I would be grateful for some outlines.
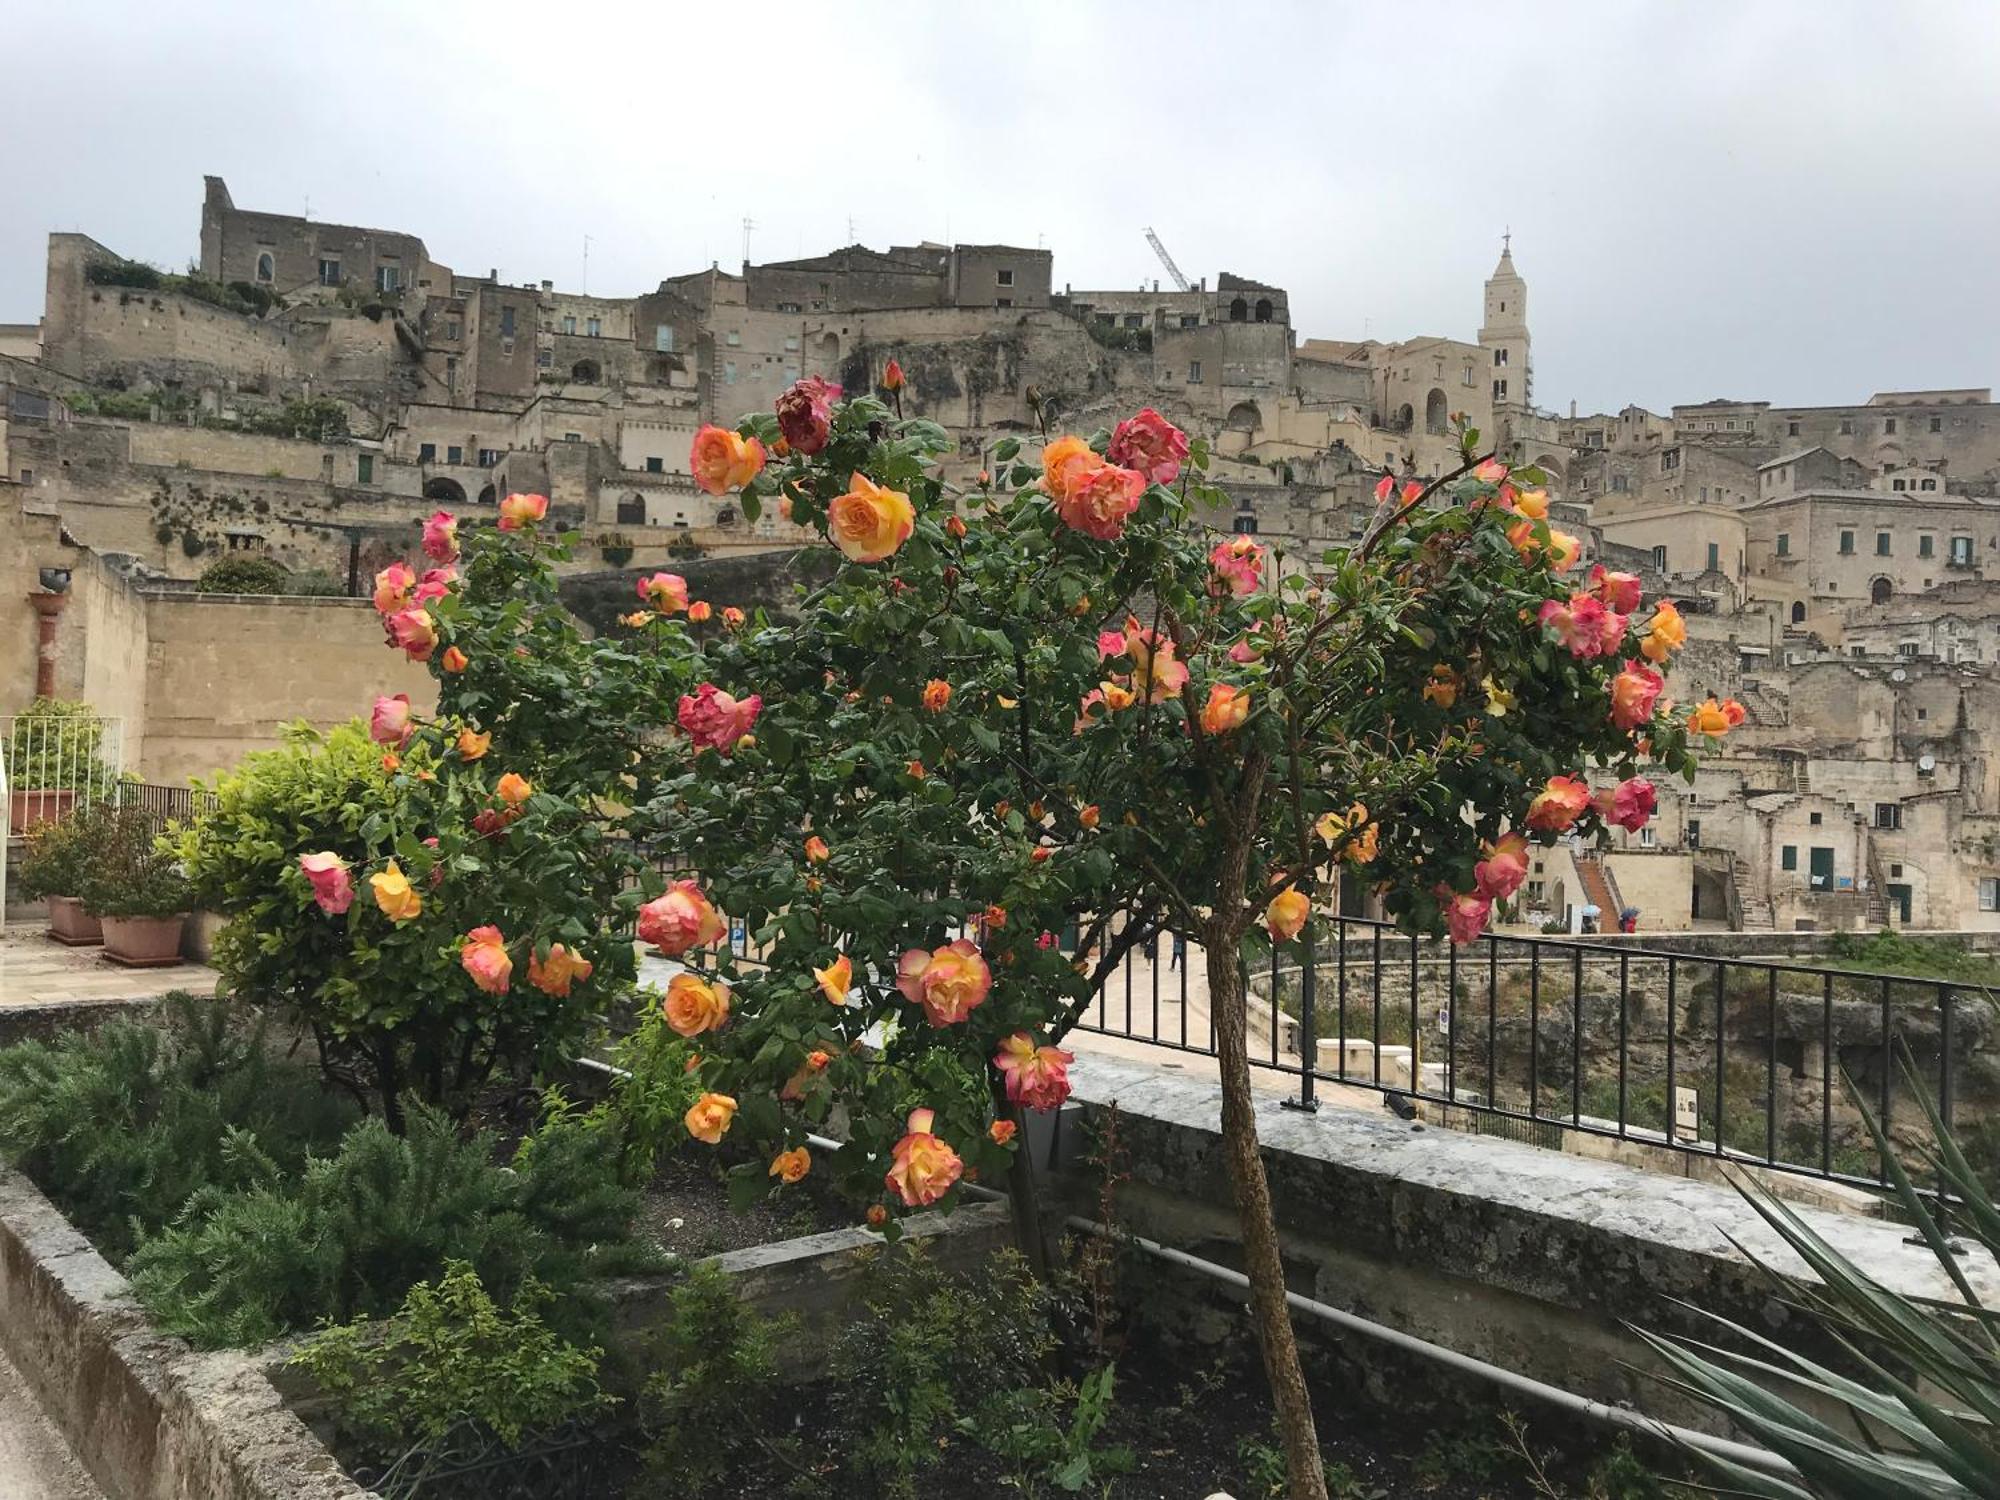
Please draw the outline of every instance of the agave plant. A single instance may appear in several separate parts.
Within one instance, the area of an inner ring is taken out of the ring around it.
[[[1731,1349],[1683,1338],[1642,1335],[1679,1377],[1671,1383],[1711,1405],[1792,1466],[1795,1475],[1782,1477],[1703,1451],[1692,1455],[1727,1481],[1731,1493],[1795,1500],[1829,1497],[1901,1500],[2000,1496],[2000,1314],[1984,1306],[1963,1266],[1972,1258],[2000,1261],[2000,1207],[1970,1164],[1904,1055],[1900,1064],[1931,1125],[1932,1141],[1921,1154],[1940,1187],[1935,1199],[1919,1192],[1857,1090],[1853,1091],[1899,1201],[1958,1293],[1957,1302],[1911,1297],[1886,1289],[1828,1243],[1793,1208],[1740,1180],[1738,1191],[1811,1270],[1818,1284],[1793,1280],[1757,1262],[1783,1289],[1783,1295],[1853,1360],[1845,1375],[1728,1319],[1708,1313],[1739,1345]],[[1844,1407],[1852,1426],[1836,1426],[1815,1413]],[[1965,1257],[1965,1241],[1979,1248]]]

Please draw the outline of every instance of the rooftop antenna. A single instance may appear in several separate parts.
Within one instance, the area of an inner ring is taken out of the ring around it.
[[[310,195],[306,194],[305,200],[303,217],[309,220],[311,215]]]
[[[753,219],[747,216],[742,219],[742,259],[744,264],[748,265],[750,258],[750,249],[752,233],[757,226]]]
[[[585,233],[582,238],[583,256],[582,283],[582,295],[588,295],[588,267],[592,237],[589,233]]]
[[[855,219],[850,212],[847,217],[847,243],[852,244],[857,243]]]

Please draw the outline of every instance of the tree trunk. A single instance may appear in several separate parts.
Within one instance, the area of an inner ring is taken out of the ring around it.
[[[1286,1286],[1268,1182],[1258,1146],[1247,1046],[1247,1008],[1240,966],[1240,936],[1218,916],[1203,935],[1222,1089],[1221,1134],[1240,1224],[1255,1327],[1285,1449],[1290,1500],[1328,1500],[1313,1415],[1286,1299]]]

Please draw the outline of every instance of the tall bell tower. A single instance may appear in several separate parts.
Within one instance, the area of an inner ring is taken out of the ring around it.
[[[1511,232],[1503,235],[1503,251],[1495,269],[1485,283],[1484,320],[1478,336],[1479,345],[1487,352],[1487,376],[1493,406],[1496,413],[1509,407],[1527,409],[1532,403],[1532,364],[1530,335],[1527,320],[1527,288],[1511,257]]]

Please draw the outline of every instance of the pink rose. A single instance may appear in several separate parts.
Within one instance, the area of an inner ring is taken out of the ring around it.
[[[422,549],[427,556],[440,563],[450,563],[459,556],[459,547],[456,518],[448,512],[441,510],[433,514],[423,525]]]
[[[1248,536],[1237,536],[1229,540],[1219,542],[1211,552],[1210,561],[1218,576],[1233,594],[1240,596],[1254,593],[1260,582],[1264,564],[1264,552],[1261,546]]]
[[[754,694],[740,700],[704,681],[694,694],[681,696],[678,706],[678,722],[697,748],[712,748],[726,755],[745,736],[749,734],[762,708],[761,695]]]
[[[414,571],[403,562],[395,562],[375,574],[373,601],[378,614],[387,616],[407,607],[417,580]]]
[[[899,962],[897,986],[906,999],[923,1008],[932,1026],[939,1027],[964,1021],[971,1012],[986,1000],[992,984],[992,972],[975,944],[963,938],[929,952],[917,948],[906,951]]]
[[[1446,905],[1445,914],[1451,942],[1462,946],[1475,941],[1485,930],[1490,919],[1492,904],[1491,898],[1475,893],[1458,893],[1452,895]]]
[[[1007,1099],[1043,1113],[1059,1107],[1070,1094],[1067,1069],[1075,1054],[1051,1045],[1037,1046],[1028,1032],[1018,1031],[1004,1039],[992,1061],[1003,1076]]]
[[[1515,893],[1526,879],[1528,844],[1525,834],[1510,832],[1488,847],[1488,858],[1474,865],[1476,893],[1490,899],[1507,899]]]
[[[409,608],[389,616],[385,622],[390,642],[413,660],[420,661],[427,660],[435,648],[438,638],[434,623],[428,612],[420,608]]]
[[[509,990],[513,965],[500,930],[491,924],[471,929],[464,939],[460,951],[461,965],[480,990],[493,994],[504,994]]]
[[[816,376],[806,376],[778,397],[776,411],[781,433],[792,451],[806,455],[818,454],[825,446],[830,436],[831,404],[841,395],[841,387]]]
[[[407,694],[398,694],[391,696],[378,696],[374,702],[371,714],[369,729],[371,739],[377,743],[399,747],[408,742],[412,732],[410,700]]]
[[[723,918],[693,879],[682,879],[661,896],[641,907],[638,915],[637,934],[640,941],[652,944],[666,957],[679,957],[693,948],[714,943],[724,936],[727,929]]]
[[[1640,729],[1650,721],[1664,685],[1663,675],[1635,658],[1626,661],[1622,670],[1614,676],[1610,685],[1611,717],[1616,726],[1628,732]]]
[[[1560,833],[1572,826],[1591,803],[1589,788],[1580,778],[1559,775],[1548,779],[1544,788],[1530,803],[1525,820],[1530,829]]]
[[[1073,529],[1100,540],[1115,540],[1120,536],[1130,515],[1137,509],[1147,484],[1143,476],[1132,470],[1107,464],[1080,472],[1054,500],[1060,518]]]
[[[1607,821],[1630,832],[1637,832],[1648,823],[1656,810],[1657,793],[1653,784],[1645,778],[1633,777],[1620,782],[1611,795],[1611,806]]]
[[[347,862],[331,850],[299,856],[299,865],[312,887],[313,898],[323,912],[329,915],[340,915],[346,912],[354,900],[355,890]]]
[[[658,572],[638,582],[637,595],[657,612],[667,616],[686,610],[689,602],[688,587],[684,578],[679,575],[665,572]]]
[[[1638,608],[1642,595],[1642,582],[1637,574],[1609,571],[1599,564],[1594,565],[1589,575],[1589,587],[1611,610],[1628,615]]]
[[[1594,595],[1579,593],[1566,602],[1550,600],[1544,602],[1539,613],[1540,623],[1553,631],[1576,659],[1589,659],[1602,654],[1607,611],[1603,602]],[[1619,634],[1624,633],[1621,620]]]
[[[1109,462],[1138,472],[1151,483],[1169,485],[1178,477],[1182,463],[1190,453],[1188,436],[1152,408],[1146,408],[1116,425],[1106,455]]]
[[[412,597],[413,605],[422,606],[433,600],[445,597],[458,577],[456,567],[445,565],[426,570],[416,588]]]

